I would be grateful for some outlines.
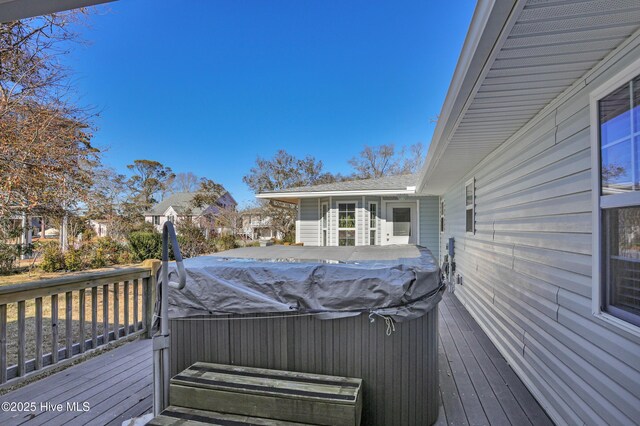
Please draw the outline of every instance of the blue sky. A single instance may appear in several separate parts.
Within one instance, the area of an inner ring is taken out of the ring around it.
[[[270,157],[280,148],[298,156],[312,155],[323,161],[327,171],[349,173],[348,159],[356,155],[364,145],[429,143],[435,125],[431,121],[440,111],[475,5],[473,1],[433,1],[221,0],[211,1],[119,0],[90,17],[90,26],[79,30],[87,45],[75,45],[66,60],[74,72],[74,84],[82,103],[100,110],[94,144],[105,150],[103,162],[123,173],[134,159],[154,159],[171,167],[176,173],[189,171],[222,183],[242,205],[253,200],[253,195],[241,180],[259,156]]]

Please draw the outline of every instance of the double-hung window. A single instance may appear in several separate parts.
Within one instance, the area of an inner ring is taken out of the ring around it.
[[[597,313],[603,312],[627,323],[640,326],[640,64],[637,64],[592,94],[592,114],[593,128],[594,172],[594,197],[596,208],[594,212],[594,278],[596,286],[594,293],[596,304],[593,310]]]
[[[376,245],[377,229],[377,203],[371,202],[369,205],[369,245]]]
[[[475,178],[466,183],[465,188],[465,192],[466,220],[465,218],[466,232],[469,233],[475,233]]]
[[[338,203],[338,246],[355,246],[356,232],[356,203]]]
[[[328,214],[329,210],[328,207],[328,203],[321,203],[321,232],[322,246],[328,246]]]

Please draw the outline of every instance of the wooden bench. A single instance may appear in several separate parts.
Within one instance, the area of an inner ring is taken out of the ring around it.
[[[334,426],[359,426],[362,406],[361,388],[362,379],[283,371],[198,362],[177,375],[171,380],[170,405],[174,406],[250,417],[308,424]]]

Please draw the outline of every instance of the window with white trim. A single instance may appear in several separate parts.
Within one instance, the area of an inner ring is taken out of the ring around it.
[[[465,192],[466,220],[465,218],[466,232],[469,233],[475,233],[475,178],[466,183],[465,188]]]
[[[600,310],[632,324],[640,326],[640,74],[597,99],[597,111],[598,139],[597,153],[599,157],[598,168],[600,221],[599,225],[600,255]]]
[[[328,244],[328,203],[321,203],[321,230],[322,246],[327,246]]]
[[[446,201],[442,200],[440,202],[440,233],[444,233],[445,221],[445,202]]]
[[[338,246],[355,246],[356,232],[356,203],[338,203]]]
[[[377,227],[377,203],[372,201],[369,205],[369,245],[376,245]]]

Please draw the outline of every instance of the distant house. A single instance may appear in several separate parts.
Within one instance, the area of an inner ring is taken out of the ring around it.
[[[255,241],[259,240],[282,239],[283,235],[272,226],[272,218],[266,215],[259,209],[250,209],[242,212],[240,216],[241,221],[240,228],[240,234],[250,239]]]
[[[108,235],[108,221],[103,219],[92,219],[88,221],[90,226],[96,234],[97,237],[104,237]]]
[[[438,228],[438,197],[417,195],[416,190],[418,175],[408,174],[371,179],[346,181],[303,187],[297,187],[279,191],[259,193],[257,198],[268,199],[297,204],[298,208],[298,216],[296,222],[296,242],[312,246],[351,246],[405,244],[416,244],[428,247],[438,256],[439,241]]]
[[[183,220],[190,220],[198,222],[203,227],[206,216],[215,216],[223,209],[236,209],[237,203],[230,193],[226,192],[217,199],[214,204],[203,207],[194,207],[192,202],[197,192],[180,192],[172,194],[151,208],[149,211],[145,212],[145,221],[154,225],[157,230],[161,232],[165,222],[169,221],[175,224]]]

